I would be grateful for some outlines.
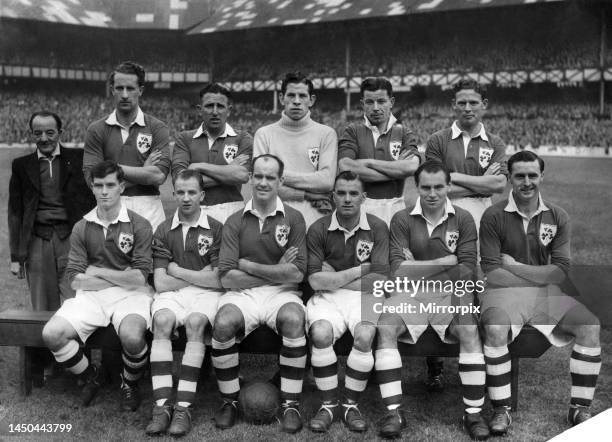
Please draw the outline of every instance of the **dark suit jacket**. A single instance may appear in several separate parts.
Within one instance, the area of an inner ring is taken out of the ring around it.
[[[8,221],[11,258],[12,262],[25,262],[27,258],[28,246],[32,233],[39,201],[40,179],[40,167],[37,152],[17,158],[12,162],[12,174],[9,187]],[[71,149],[60,146],[60,177],[64,204],[68,218],[68,222],[71,227],[89,211],[95,206],[95,199],[83,176],[82,167],[83,149]]]

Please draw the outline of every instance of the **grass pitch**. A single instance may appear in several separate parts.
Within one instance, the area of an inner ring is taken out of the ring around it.
[[[35,390],[28,398],[19,397],[18,384],[18,352],[16,348],[2,347],[0,351],[0,440],[90,440],[145,440],[144,429],[150,418],[151,386],[147,380],[140,383],[144,396],[143,405],[134,413],[118,412],[119,391],[117,386],[105,386],[94,406],[82,409],[77,402],[79,391],[72,377],[67,376],[51,379],[44,388]],[[612,203],[612,161],[595,159],[547,158],[543,194],[546,199],[567,209],[572,221],[572,259],[582,272],[597,267],[600,278],[582,277],[579,286],[581,293],[594,305],[593,310],[604,314],[612,311],[610,272],[612,268],[612,237],[609,233],[609,220]],[[519,410],[513,414],[514,424],[505,441],[546,440],[565,430],[570,381],[568,370],[570,347],[551,349],[538,360],[522,360],[519,393]],[[408,427],[403,434],[405,440],[424,441],[468,440],[459,423],[462,411],[461,396],[456,359],[447,359],[445,363],[446,390],[439,394],[427,394],[422,383],[425,372],[424,359],[406,358],[404,362],[403,384],[408,415]],[[376,385],[368,386],[361,406],[372,427],[363,437],[351,434],[337,422],[326,436],[315,435],[306,429],[294,436],[282,435],[276,426],[254,426],[240,423],[228,431],[215,430],[211,417],[220,402],[213,376],[209,375],[201,383],[193,417],[194,428],[185,440],[377,440],[374,423],[382,416],[384,408]],[[7,264],[0,266],[0,310],[9,308],[30,309],[29,294],[24,282],[13,277],[8,270],[9,251],[7,226],[4,221],[0,226],[0,262]],[[603,364],[592,409],[596,413],[612,406],[612,323],[605,320],[602,338]],[[276,367],[276,356],[242,356],[242,375],[247,379],[264,379],[272,375]],[[8,436],[8,424],[70,423],[74,429],[69,433],[19,435],[15,438]],[[22,150],[2,149],[0,153],[0,218],[5,220],[11,159],[26,153]],[[305,421],[316,412],[318,402],[312,377],[308,375],[304,387],[303,414]],[[165,185],[163,198],[167,203],[170,199],[170,185]],[[341,358],[341,373],[346,359]]]

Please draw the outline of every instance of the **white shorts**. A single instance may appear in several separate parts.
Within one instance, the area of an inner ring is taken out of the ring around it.
[[[559,347],[567,345],[572,341],[573,337],[568,335],[552,332],[566,313],[580,304],[576,299],[563,293],[558,286],[551,285],[544,287],[524,287],[489,289],[479,295],[482,314],[489,308],[498,308],[504,311],[510,319],[511,329],[510,343],[518,336],[524,325],[528,324],[540,331],[549,341],[553,345]]]
[[[190,286],[174,291],[169,291],[160,293],[155,295],[151,309],[152,319],[158,311],[165,309],[169,310],[176,316],[175,329],[184,325],[186,318],[192,313],[199,313],[205,315],[210,323],[214,325],[214,320],[217,310],[218,301],[223,292],[195,286]]]
[[[393,215],[399,211],[405,209],[405,202],[403,197],[395,197],[397,198],[385,199],[374,199],[366,198],[362,208],[366,213],[372,214],[385,221],[388,227],[389,226]]]
[[[479,230],[480,222],[482,217],[485,210],[493,204],[490,197],[479,198],[471,197],[467,197],[463,198],[452,199],[451,203],[469,212],[472,216],[475,222],[477,231]]]
[[[127,209],[131,210],[148,220],[152,226],[154,233],[157,228],[166,218],[162,203],[160,197],[155,195],[144,195],[142,196],[122,196],[122,200]]]
[[[145,319],[147,327],[150,327],[151,319],[150,311],[153,290],[149,287],[143,287],[133,290],[115,286],[97,291],[76,290],[76,296],[65,301],[56,314],[69,322],[75,330],[84,344],[89,336],[98,328],[108,326],[111,322],[118,334],[120,325],[126,316],[135,314]]]
[[[209,216],[224,224],[229,216],[238,211],[243,209],[245,205],[245,201],[236,201],[207,206],[201,206],[202,210]]]
[[[406,293],[397,294],[384,300],[385,311],[389,313],[395,313],[399,315],[406,326],[407,332],[400,336],[397,340],[414,345],[430,325],[438,335],[442,342],[451,344],[459,342],[453,335],[447,334],[447,330],[456,315],[461,313],[450,312],[447,308],[452,306],[456,307],[465,306],[469,309],[473,302],[473,295],[458,297],[451,294],[430,293],[418,294],[413,297]],[[462,319],[461,323],[477,324],[476,318],[472,312],[468,312],[466,317]]]
[[[311,205],[310,201],[283,201],[283,203],[288,205],[301,213],[305,221],[306,229],[310,228],[310,225],[325,215],[321,213],[315,208]]]
[[[377,318],[373,320],[369,316],[367,319],[362,317],[362,296],[360,291],[349,290],[345,289],[338,289],[331,291],[318,291],[310,298],[306,306],[307,322],[307,334],[313,323],[319,320],[326,320],[332,325],[333,333],[333,342],[335,342],[348,330],[354,338],[355,327],[361,322],[371,322],[374,326],[377,322]]]
[[[279,285],[269,285],[238,291],[228,291],[219,298],[218,311],[226,304],[231,304],[237,307],[241,312],[244,318],[245,326],[244,335],[245,337],[261,325],[266,325],[273,330],[278,333],[276,326],[276,320],[279,310],[286,304],[294,302],[304,309],[304,307],[301,297],[301,292],[297,290],[295,285],[291,284],[283,284]]]

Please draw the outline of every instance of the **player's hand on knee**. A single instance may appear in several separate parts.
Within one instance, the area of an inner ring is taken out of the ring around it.
[[[10,265],[10,270],[12,274],[17,276],[18,279],[24,279],[25,275],[25,271],[24,266],[22,263],[16,262],[11,262]]]

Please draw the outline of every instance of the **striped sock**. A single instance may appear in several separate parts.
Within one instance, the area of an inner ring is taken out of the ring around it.
[[[479,413],[484,405],[485,387],[486,376],[484,355],[481,353],[459,353],[459,376],[461,381],[463,394],[463,401],[466,408],[466,413]]]
[[[173,358],[171,341],[167,339],[153,339],[151,347],[150,359],[151,369],[151,375],[153,394],[153,398],[157,406],[163,406],[171,395],[173,386],[172,371]]]
[[[590,406],[594,395],[595,388],[602,363],[600,347],[587,347],[575,344],[572,351],[570,361],[570,371],[572,383],[571,390],[571,405]]]
[[[321,398],[323,402],[331,402],[335,401],[337,397],[338,377],[337,357],[332,346],[324,348],[317,348],[313,346],[311,353],[311,361],[315,383],[321,394]]]
[[[399,408],[402,402],[402,395],[401,372],[402,365],[401,356],[398,349],[381,349],[376,351],[375,364],[376,374],[383,402],[387,409],[392,410]]]
[[[177,391],[177,405],[184,407],[188,407],[194,403],[199,376],[205,353],[205,345],[200,342],[187,342],[182,360],[180,375]]]
[[[135,355],[130,355],[124,350],[122,351],[122,355],[124,366],[123,373],[123,377],[126,383],[132,385],[136,384],[143,374],[148,361],[148,356],[147,354],[149,349],[146,343],[142,351]]]
[[[303,379],[304,375],[307,355],[306,338],[304,336],[297,338],[293,338],[283,337],[280,353],[281,399],[284,401],[299,401],[302,390]]]
[[[240,388],[239,381],[239,358],[238,347],[236,344],[235,337],[226,342],[219,342],[213,338],[211,356],[217,379],[218,387],[222,397],[233,400],[237,400]]]
[[[511,358],[507,345],[499,347],[491,347],[484,345],[484,354],[486,366],[486,383],[491,403],[495,407],[505,406],[506,407],[511,407]]]
[[[372,351],[364,352],[360,351],[353,347],[347,359],[347,367],[345,377],[346,398],[350,401],[354,402],[358,402],[360,393],[366,389],[369,376],[374,364],[374,359]]]
[[[58,363],[60,363],[70,372],[76,375],[82,375],[89,367],[89,362],[87,358],[76,340],[70,340],[65,346],[56,351],[52,351],[52,353]]]

